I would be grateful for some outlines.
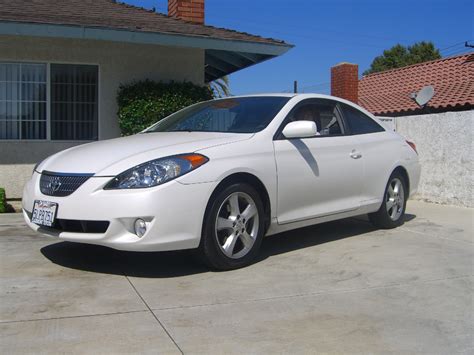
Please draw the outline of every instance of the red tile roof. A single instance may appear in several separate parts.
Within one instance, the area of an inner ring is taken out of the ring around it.
[[[405,113],[415,113],[421,109],[410,95],[428,85],[433,85],[435,92],[433,98],[427,103],[427,107],[437,110],[446,110],[463,107],[467,108],[474,107],[474,53],[465,54],[417,64],[405,67],[372,74],[364,77],[359,81],[359,104],[375,115],[395,115]]]
[[[35,23],[61,25],[72,25],[88,27],[98,27],[133,31],[163,33],[243,41],[264,43],[278,45],[287,45],[282,41],[253,35],[246,33],[210,26],[192,23],[177,19],[149,10],[111,0],[0,0],[0,21]]]

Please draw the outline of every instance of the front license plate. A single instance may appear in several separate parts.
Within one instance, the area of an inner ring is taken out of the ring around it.
[[[31,221],[36,224],[45,226],[52,227],[55,219],[58,207],[58,204],[53,202],[39,200],[35,200],[32,213],[32,217]]]

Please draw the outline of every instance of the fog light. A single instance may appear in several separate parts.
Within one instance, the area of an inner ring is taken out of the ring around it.
[[[137,219],[134,224],[135,233],[137,236],[141,238],[146,232],[147,227],[145,221],[141,219]]]

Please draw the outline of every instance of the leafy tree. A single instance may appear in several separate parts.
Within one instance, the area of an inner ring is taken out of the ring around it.
[[[211,90],[215,98],[218,98],[227,97],[231,95],[230,89],[230,85],[228,76],[225,76],[221,78],[211,82],[208,85],[209,89]]]
[[[432,42],[428,42],[422,41],[406,47],[400,44],[398,44],[387,50],[385,50],[381,56],[377,56],[373,61],[370,68],[363,73],[363,75],[367,75],[373,73],[406,66],[432,60],[440,59],[441,55],[439,51]]]

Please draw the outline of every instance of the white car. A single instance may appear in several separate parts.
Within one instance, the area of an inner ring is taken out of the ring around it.
[[[406,201],[416,191],[420,174],[420,165],[414,144],[386,128],[368,112],[348,101],[330,96],[311,94],[273,94],[236,97],[205,102],[190,106],[162,120],[140,134],[81,145],[55,154],[36,166],[30,181],[26,184],[22,201],[25,220],[32,229],[60,240],[101,245],[127,251],[157,251],[196,249],[209,266],[219,269],[231,269],[248,265],[256,256],[264,236],[323,222],[364,214],[379,228],[392,228],[403,224]]]

